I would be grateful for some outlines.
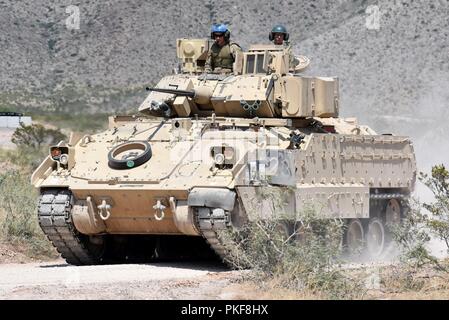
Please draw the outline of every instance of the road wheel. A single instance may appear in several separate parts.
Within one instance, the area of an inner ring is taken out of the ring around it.
[[[345,240],[347,250],[349,254],[354,255],[361,255],[364,245],[364,231],[362,223],[359,219],[350,219],[348,222],[346,231]]]
[[[371,258],[378,258],[384,252],[385,246],[385,231],[384,226],[382,222],[379,218],[371,218],[367,229],[366,240],[368,252]]]

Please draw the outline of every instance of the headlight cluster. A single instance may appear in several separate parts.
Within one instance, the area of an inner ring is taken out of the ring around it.
[[[54,146],[50,148],[50,156],[54,161],[58,162],[62,165],[64,165],[64,166],[68,164],[69,159],[68,155],[69,149],[68,147],[64,147]]]
[[[295,155],[291,150],[277,150],[266,150],[265,156],[263,153],[253,153],[249,155],[249,159],[247,163],[246,175],[245,177],[247,183],[256,185],[268,182],[269,184],[278,185],[296,186],[296,178]]]
[[[234,165],[236,160],[235,149],[232,147],[225,145],[221,145],[223,146],[215,146],[211,148],[211,156],[214,160],[215,166],[222,168],[231,169]]]

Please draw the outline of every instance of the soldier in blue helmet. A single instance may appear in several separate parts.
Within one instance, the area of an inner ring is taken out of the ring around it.
[[[233,65],[237,52],[241,52],[241,47],[236,43],[230,41],[230,32],[228,28],[225,24],[213,24],[211,31],[211,38],[215,41],[208,53],[207,59],[205,64],[205,68],[206,72],[216,72],[218,71],[226,73],[227,72],[232,72]]]
[[[285,40],[286,44],[288,43],[289,35],[285,26],[279,24],[274,26],[269,34],[269,40],[274,42],[273,43],[276,45],[283,45]]]

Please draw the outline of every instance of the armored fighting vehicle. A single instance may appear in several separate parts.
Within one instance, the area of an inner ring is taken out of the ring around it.
[[[306,76],[300,72],[310,63],[306,57],[296,57],[300,63],[291,69],[292,52],[288,47],[270,45],[254,45],[236,57],[232,73],[216,70],[212,73],[204,73],[204,64],[210,43],[202,39],[177,39],[177,55],[180,61],[179,67],[148,90],[148,95],[134,116],[113,116],[109,118],[109,129],[101,133],[84,135],[72,133],[69,140],[51,147],[48,156],[32,175],[32,182],[40,191],[38,210],[39,223],[46,235],[68,263],[77,265],[101,263],[110,259],[129,259],[138,247],[148,256],[154,255],[160,242],[171,241],[180,253],[194,239],[199,251],[202,243],[208,244],[222,260],[227,260],[230,244],[217,235],[223,230],[236,229],[255,219],[279,219],[286,233],[292,233],[305,206],[313,206],[323,219],[338,218],[346,223],[344,242],[348,248],[358,247],[362,242],[372,255],[382,255],[389,241],[389,223],[399,223],[406,210],[404,200],[413,191],[416,174],[415,157],[411,141],[407,137],[376,133],[367,126],[358,124],[356,118],[340,118],[339,78]]]

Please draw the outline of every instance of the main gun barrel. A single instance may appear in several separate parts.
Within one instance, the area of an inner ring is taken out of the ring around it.
[[[159,92],[164,93],[173,94],[178,96],[182,96],[191,97],[191,98],[195,97],[195,93],[192,89],[192,91],[188,90],[182,90],[163,88],[154,88],[146,87],[146,90],[149,91]]]

